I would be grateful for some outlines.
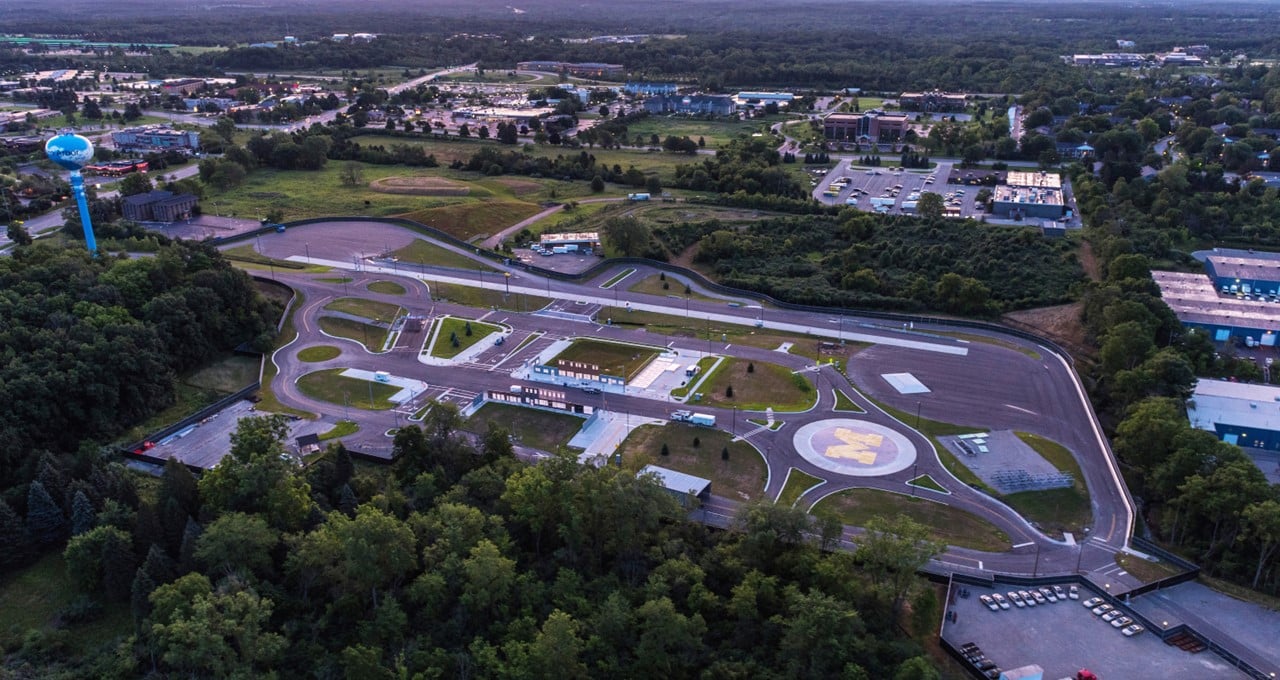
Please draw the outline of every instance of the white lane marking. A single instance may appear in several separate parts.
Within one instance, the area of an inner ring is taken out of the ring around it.
[[[1031,546],[1035,544],[1033,541],[1030,541],[1019,544],[1013,545],[1012,548],[1017,549],[1019,548]]]
[[[1032,415],[1038,415],[1037,413],[1031,410],[1009,404],[1005,404],[1006,407]]]

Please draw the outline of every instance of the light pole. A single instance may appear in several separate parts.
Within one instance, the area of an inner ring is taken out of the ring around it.
[[[1080,573],[1083,553],[1084,547],[1084,543],[1078,543],[1078,550],[1077,563],[1075,571],[1077,574]]]
[[[504,276],[506,288],[506,296],[510,296],[510,286],[511,272],[504,272]]]
[[[919,430],[921,408],[922,402],[917,400],[917,408],[915,424],[915,429]]]
[[[913,463],[913,468],[912,479],[908,486],[911,486],[912,496],[915,497],[916,483],[918,479],[918,463]]]
[[[309,242],[304,242],[304,247],[308,264],[312,264],[311,259],[309,255]]]
[[[374,382],[368,381],[369,398],[370,408],[372,411],[374,408],[374,400],[372,387]]]

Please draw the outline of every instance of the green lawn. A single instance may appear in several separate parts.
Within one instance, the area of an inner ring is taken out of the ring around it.
[[[628,291],[667,297],[676,296],[682,300],[687,297],[693,300],[703,301],[724,302],[719,299],[710,297],[691,290],[689,295],[685,295],[685,284],[672,275],[667,276],[664,281],[661,274],[655,274],[646,277],[628,287]]]
[[[287,294],[294,294],[294,303],[288,309],[283,327],[272,346],[272,352],[277,351],[292,342],[298,336],[294,322],[294,315],[305,303],[305,295],[277,284],[257,282],[256,287],[266,297],[277,300],[283,305],[288,301]],[[309,419],[315,418],[316,414],[284,405],[278,399],[270,387],[278,371],[274,361],[268,360],[264,362],[262,374],[262,387],[259,392],[261,399],[256,406],[260,410],[273,413],[290,414]],[[320,326],[324,327],[323,318]]]
[[[848,396],[844,392],[839,390],[835,390],[836,402],[833,411],[845,412],[864,413],[865,411],[861,408]]]
[[[401,263],[405,263],[473,270],[482,269],[486,271],[497,271],[482,260],[474,259],[445,248],[423,239],[416,239],[408,245],[392,252],[399,259]]]
[[[687,378],[684,385],[676,388],[671,391],[671,396],[678,398],[682,398],[688,395],[690,391],[711,369],[719,359],[719,357],[713,356],[707,356],[699,359],[697,363],[698,373],[694,376]]]
[[[348,405],[367,410],[388,410],[396,405],[388,400],[401,390],[397,387],[383,383],[352,378],[340,375],[346,369],[339,368],[318,371],[304,375],[297,379],[297,386],[302,393],[312,398],[339,405]]]
[[[682,116],[653,116],[628,124],[628,135],[633,142],[637,134],[644,136],[646,145],[650,143],[650,135],[657,134],[661,140],[669,136],[688,137],[696,141],[702,136],[707,148],[716,148],[725,144],[732,139],[743,134],[749,135],[756,132],[766,132],[770,123],[782,119],[777,117],[741,121],[725,119],[699,120]]]
[[[579,339],[547,363],[555,367],[557,360],[573,361],[598,366],[601,374],[621,377],[629,381],[661,352],[657,348],[596,340],[587,340]]]
[[[335,346],[327,345],[317,345],[304,348],[298,351],[297,356],[300,361],[312,363],[321,362],[336,358],[341,354],[341,349]]]
[[[1007,535],[991,524],[977,517],[942,504],[904,495],[871,489],[852,489],[835,493],[823,499],[810,510],[814,513],[828,512],[848,525],[865,526],[871,518],[905,515],[928,527],[933,538],[954,546],[986,551],[998,552],[1009,550],[1010,544]]]
[[[518,443],[543,451],[555,452],[564,447],[581,428],[585,420],[574,415],[492,402],[483,406],[464,423],[463,430],[482,435],[487,432],[488,422],[494,422],[507,429]]]
[[[646,464],[652,464],[712,480],[712,493],[738,500],[750,500],[760,497],[764,490],[767,473],[765,462],[761,454],[745,441],[732,442],[732,435],[727,432],[677,423],[671,423],[664,425],[644,425],[633,431],[619,448],[625,462],[638,468]],[[729,450],[729,461],[722,460],[722,451],[727,446]],[[661,456],[661,450],[664,443],[668,446],[668,456]],[[694,448],[693,441],[696,436],[699,440],[699,446]]]
[[[391,281],[375,281],[368,284],[367,289],[372,292],[377,293],[391,295],[403,295],[407,293],[405,287],[398,283]]]
[[[69,578],[61,552],[50,552],[29,566],[6,575],[0,581],[0,649],[17,649],[28,631],[35,630],[50,632],[60,627],[57,614],[75,599],[78,593]],[[127,604],[105,604],[101,617],[93,621],[65,626],[65,640],[71,655],[78,656],[93,652],[106,645],[133,632],[132,618]]]
[[[946,489],[929,475],[925,474],[908,481],[910,485],[942,493],[946,493]]]
[[[401,306],[366,299],[345,297],[336,299],[324,306],[325,310],[339,312],[365,318],[389,322],[395,319],[403,310]]]
[[[506,294],[501,290],[482,289],[477,287],[435,282],[426,282],[432,290],[434,299],[479,309],[492,309],[519,312],[532,312],[551,304],[551,298],[518,293]],[[491,281],[492,277],[485,277]]]
[[[776,504],[791,508],[805,492],[817,485],[827,481],[806,473],[796,468],[791,468],[783,488],[779,494]]]
[[[1087,485],[1077,461],[1065,447],[1049,439],[1025,432],[1016,432],[1017,436],[1036,451],[1059,471],[1071,474],[1076,483],[1070,488],[1023,492],[1001,496],[1003,500],[1027,519],[1049,533],[1071,532],[1078,536],[1092,521],[1091,505]]]
[[[328,335],[352,340],[363,345],[372,352],[381,352],[387,338],[388,332],[385,327],[362,323],[344,318],[321,316],[318,320],[320,329]]]
[[[337,439],[357,433],[360,428],[356,422],[348,420],[343,420],[336,423],[334,427],[318,436],[321,441],[327,441]]]
[[[494,200],[457,202],[449,205],[426,208],[404,213],[402,217],[442,230],[457,238],[468,241],[472,239],[492,235],[542,211],[542,207],[536,203],[514,200]]]
[[[449,359],[454,357],[493,334],[501,332],[502,328],[497,325],[450,316],[446,316],[438,320],[433,325],[439,328],[434,341],[429,349],[429,354],[436,357]],[[456,347],[451,344],[451,337],[456,334],[458,342]],[[470,335],[466,333],[468,325],[471,331]]]
[[[766,362],[754,362],[743,359],[727,358],[717,366],[707,380],[698,389],[704,395],[701,403],[712,406],[731,407],[747,410],[763,410],[771,406],[775,411],[802,411],[812,406],[817,396],[810,379],[803,374],[797,374],[783,366]],[[729,386],[733,391],[733,397],[727,395]]]
[[[259,253],[254,244],[248,243],[230,248],[223,249],[222,253],[226,258],[239,263],[258,265],[269,270],[272,266],[281,270],[301,272],[305,271],[324,272],[329,271],[329,267],[312,267],[304,263],[269,258]]]

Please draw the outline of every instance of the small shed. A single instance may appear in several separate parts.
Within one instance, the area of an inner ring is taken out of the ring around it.
[[[318,434],[312,433],[300,436],[295,439],[295,443],[298,449],[299,455],[306,456],[320,451],[320,440]]]
[[[656,476],[664,488],[679,500],[682,506],[688,507],[688,499],[690,494],[702,501],[708,500],[710,495],[711,480],[698,477],[674,470],[654,465],[648,465],[640,470],[639,475],[652,474]]]

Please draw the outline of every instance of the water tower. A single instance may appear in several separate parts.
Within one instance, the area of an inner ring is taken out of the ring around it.
[[[90,218],[81,169],[93,159],[94,149],[92,144],[86,137],[66,132],[52,138],[46,143],[45,150],[47,157],[61,167],[70,171],[70,184],[78,207],[86,244],[90,252],[96,254],[96,242]]]

